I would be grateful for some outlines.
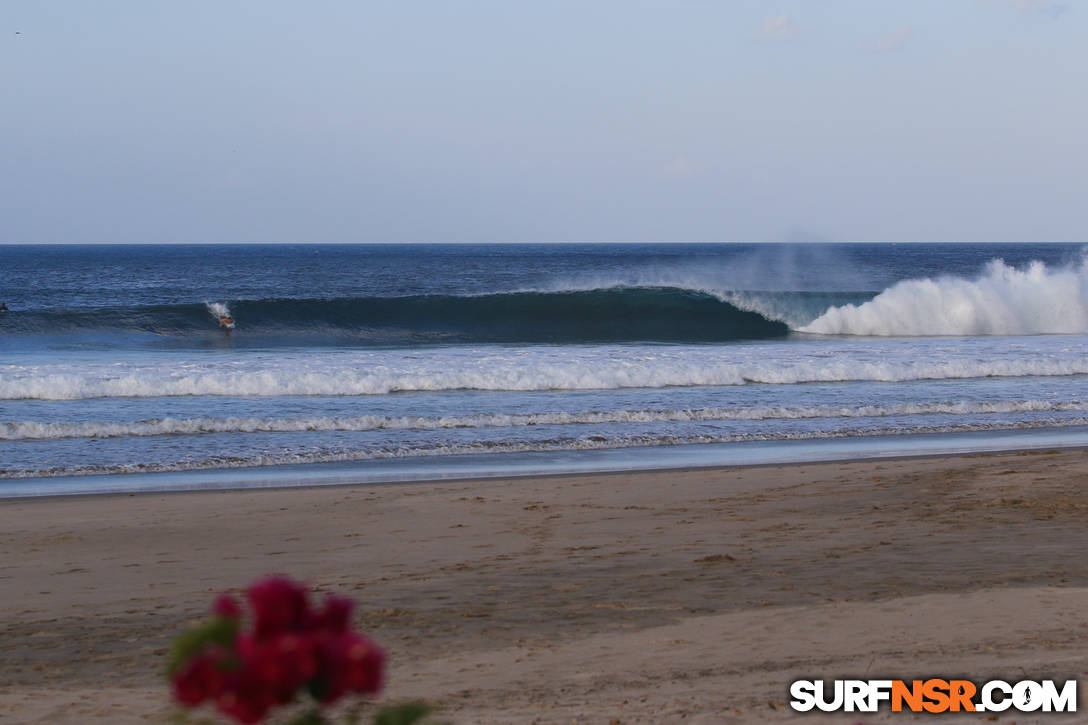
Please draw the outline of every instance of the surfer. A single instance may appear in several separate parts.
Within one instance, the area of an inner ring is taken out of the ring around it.
[[[9,311],[6,302],[0,302],[0,312],[5,312]]]
[[[235,323],[232,317],[228,316],[221,316],[219,319],[219,326],[228,330],[233,329]]]

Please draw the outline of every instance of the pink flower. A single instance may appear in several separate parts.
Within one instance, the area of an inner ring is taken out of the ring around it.
[[[244,725],[260,722],[275,705],[292,702],[299,693],[307,691],[322,704],[331,703],[350,693],[376,694],[383,685],[386,655],[379,645],[350,627],[354,601],[329,593],[320,606],[311,610],[306,587],[284,576],[272,576],[254,583],[246,593],[252,609],[252,629],[238,633],[242,609],[236,597],[223,593],[216,598],[211,611],[217,616],[178,640],[180,649],[193,653],[171,674],[175,699],[191,708],[210,700],[225,715]]]
[[[191,660],[175,674],[172,681],[175,698],[184,705],[191,707],[197,706],[206,700],[218,696],[225,684],[225,661],[228,655],[219,648],[212,647]]]
[[[215,615],[228,618],[239,619],[242,614],[241,608],[238,602],[232,595],[225,593],[221,593],[216,598],[213,604],[212,610]]]
[[[317,646],[318,671],[316,679],[318,683],[318,699],[323,703],[332,703],[347,693],[376,694],[384,685],[384,667],[386,655],[383,649],[367,637],[352,631],[322,636]]]
[[[386,658],[386,652],[373,641],[363,635],[355,633],[347,633],[341,636],[348,638],[346,658],[347,662],[346,672],[341,673],[348,691],[361,694],[377,694],[384,684],[384,666]]]
[[[311,629],[322,630],[337,633],[349,631],[351,622],[351,615],[355,605],[354,601],[348,598],[329,593],[325,599],[323,608],[315,613],[310,624]]]
[[[244,668],[230,675],[229,681],[216,699],[216,706],[224,714],[246,725],[259,722],[276,703],[276,699],[263,682],[252,672]]]
[[[237,639],[237,650],[245,670],[255,676],[273,695],[277,702],[285,703],[291,700],[299,688],[305,684],[315,675],[317,668],[314,643],[311,635],[304,633],[285,632],[259,639],[251,635],[243,635]]]
[[[257,582],[248,589],[247,596],[255,614],[254,635],[260,638],[288,631],[299,631],[305,627],[308,617],[307,589],[303,586],[284,576],[273,576]]]

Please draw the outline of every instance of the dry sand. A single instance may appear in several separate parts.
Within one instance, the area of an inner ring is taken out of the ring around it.
[[[167,643],[188,621],[203,615],[214,594],[271,572],[286,573],[360,600],[359,624],[389,650],[392,661],[387,699],[430,697],[452,723],[693,723],[913,721],[913,715],[816,717],[794,714],[786,707],[788,683],[798,677],[959,675],[972,679],[1087,678],[1088,660],[1088,452],[1071,450],[918,459],[378,486],[84,497],[0,501],[0,723],[162,723],[171,708],[161,673]],[[1077,717],[1006,715],[988,722],[1067,722]],[[975,714],[938,718],[942,722],[984,722]]]

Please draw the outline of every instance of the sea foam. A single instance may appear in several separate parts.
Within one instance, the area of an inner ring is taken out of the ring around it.
[[[365,396],[403,392],[465,390],[498,391],[599,390],[685,386],[730,386],[756,383],[780,385],[844,382],[892,382],[1000,377],[1066,376],[1088,374],[1088,359],[1082,342],[1073,342],[1058,354],[1032,350],[974,353],[970,346],[951,351],[942,347],[842,349],[833,353],[783,358],[760,346],[727,351],[711,347],[673,347],[650,350],[537,348],[489,355],[465,348],[417,355],[384,353],[284,358],[253,356],[244,362],[228,361],[181,365],[166,363],[130,367],[104,364],[7,366],[0,377],[0,400],[75,400],[93,398],[134,398],[199,396],[265,397],[288,396]]]
[[[982,275],[974,279],[951,276],[903,281],[893,285],[868,302],[833,307],[799,330],[812,333],[875,336],[976,335],[1014,335],[1088,332],[1088,262],[1052,269],[1037,260],[1022,268],[1013,268],[998,259],[990,261]]]
[[[759,406],[744,408],[656,409],[515,414],[498,413],[460,416],[377,416],[270,418],[251,417],[201,418],[167,418],[133,421],[100,421],[73,423],[22,421],[0,423],[0,440],[44,440],[66,438],[103,438],[230,433],[286,433],[332,431],[417,430],[620,424],[632,423],[791,420],[823,418],[875,418],[914,415],[972,415],[1083,411],[1088,410],[1088,403],[1081,401],[1024,400],[983,402],[943,401],[880,405],[791,407]]]
[[[638,435],[561,437],[534,441],[481,441],[473,443],[439,443],[301,452],[258,454],[250,456],[215,456],[203,459],[100,465],[89,464],[21,469],[0,469],[0,479],[164,472],[361,461],[380,460],[415,457],[457,456],[461,455],[599,450],[613,448],[690,445],[753,441],[829,439],[862,436],[885,436],[1011,430],[1051,427],[1056,428],[1088,425],[1088,418],[1081,417],[1061,420],[1043,420],[1028,422],[975,422],[920,426],[907,431],[900,428],[876,426],[816,432],[766,433],[715,433],[684,435]]]

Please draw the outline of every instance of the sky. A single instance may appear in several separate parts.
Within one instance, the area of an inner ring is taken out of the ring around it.
[[[979,241],[1088,241],[1088,92],[1088,4],[1050,0],[771,0],[432,0],[5,0],[0,6],[0,243],[100,242]]]

